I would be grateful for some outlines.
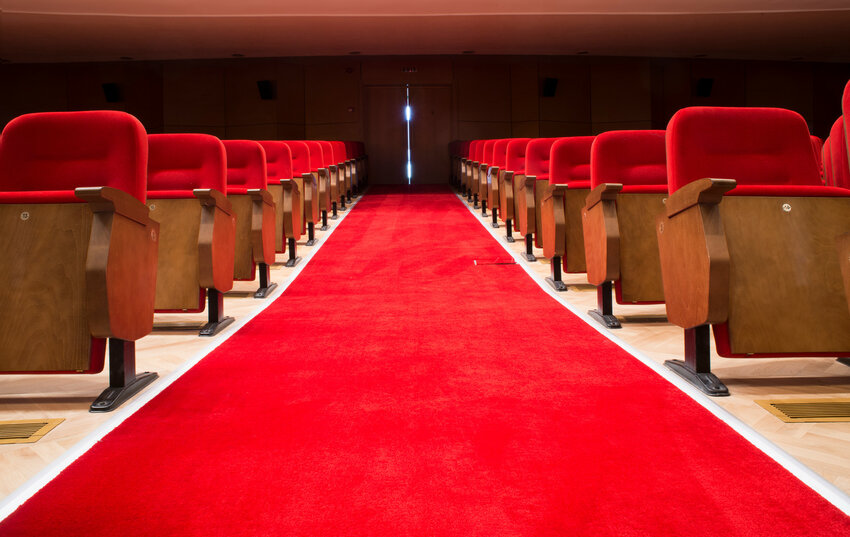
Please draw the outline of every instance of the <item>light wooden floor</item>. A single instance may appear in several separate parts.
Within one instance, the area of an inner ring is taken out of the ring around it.
[[[844,491],[850,494],[850,423],[824,423],[784,424],[752,401],[759,398],[850,397],[850,369],[831,359],[726,359],[713,356],[713,370],[727,385],[732,393],[730,397],[713,399],[720,405]],[[64,422],[35,444],[0,445],[0,498],[7,496],[111,417],[111,414],[90,414],[87,407],[107,384],[106,373],[92,376],[0,376],[0,420],[55,418],[66,418]],[[614,311],[623,323],[623,328],[615,331],[615,335],[659,363],[667,359],[682,357],[682,330],[665,322],[664,306],[620,306],[615,304]],[[202,338],[188,332],[166,333],[159,332],[144,338],[137,343],[137,366],[139,370],[153,370],[166,377],[211,343],[211,338]],[[234,289],[225,299],[225,312],[238,320],[258,308],[262,301],[251,298],[257,282],[236,282]],[[595,289],[588,285],[583,274],[566,274],[563,279],[571,287],[562,295],[572,304],[583,310],[593,309],[597,303]],[[287,256],[278,254],[279,263],[272,267],[272,281],[280,283],[288,280],[294,270],[281,266]],[[540,280],[549,275],[550,266],[544,258],[529,265]],[[205,320],[205,313],[193,316],[158,315],[156,321]],[[523,244],[519,241],[508,246],[515,252],[523,252]],[[300,242],[299,255],[305,255],[311,250]],[[325,235],[317,230],[317,239]]]

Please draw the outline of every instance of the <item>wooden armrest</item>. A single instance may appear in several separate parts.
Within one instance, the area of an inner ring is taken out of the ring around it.
[[[524,184],[527,186],[533,186],[537,179],[536,176],[532,175],[526,175]]]
[[[273,198],[271,194],[268,190],[264,189],[248,189],[247,192],[250,197],[255,201],[260,201],[270,206],[274,206]]]
[[[150,221],[148,207],[142,202],[127,192],[111,187],[81,187],[75,189],[75,196],[87,202],[93,213],[106,212],[116,212],[142,225],[148,225]]]
[[[681,188],[668,197],[666,205],[667,216],[671,217],[689,208],[698,204],[710,204],[712,205],[720,203],[724,194],[736,187],[736,181],[732,179],[704,178],[693,182]]]
[[[564,184],[550,184],[550,188],[548,193],[543,199],[543,201],[547,201],[555,197],[563,197],[568,189],[568,185]]]
[[[586,198],[586,209],[589,210],[594,206],[604,200],[615,200],[618,194],[623,188],[623,184],[613,183],[604,183],[599,185],[590,192]]]
[[[214,189],[194,189],[193,192],[196,198],[200,200],[202,206],[211,207],[216,207],[220,209],[228,215],[232,215],[232,204],[227,199],[224,194]]]

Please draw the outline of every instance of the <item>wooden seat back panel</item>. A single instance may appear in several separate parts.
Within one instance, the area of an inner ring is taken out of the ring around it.
[[[0,205],[0,249],[8,262],[0,264],[0,277],[5,284],[0,291],[0,342],[0,371],[89,371],[91,348],[91,336],[87,320],[85,293],[85,264],[93,216],[87,204],[70,204],[18,204]]]
[[[198,243],[199,259],[199,287],[214,288],[221,292],[226,292],[233,287],[234,262],[235,258],[234,251],[236,224],[236,215],[229,214],[219,207],[204,207],[201,216]]]
[[[157,280],[155,310],[194,310],[198,308],[200,284],[199,279],[199,257],[198,244],[201,215],[201,206],[198,200],[194,199],[149,199],[147,204],[150,209],[150,217],[160,223],[160,242],[157,269]]]
[[[281,253],[285,252],[285,243],[283,235],[283,187],[279,184],[269,184],[267,187],[269,192],[272,196],[275,207],[275,222],[274,226],[275,232],[275,252]]]
[[[252,208],[253,202],[250,195],[229,195],[227,199],[231,202],[233,213],[236,217],[235,243],[234,278],[238,280],[253,280],[255,276],[255,267],[252,252],[251,230],[252,218]]]
[[[564,271],[570,273],[579,273],[586,272],[586,264],[582,217],[582,212],[585,206],[586,199],[590,189],[567,189],[565,198],[566,244],[564,262]]]
[[[657,236],[655,228],[656,218],[664,213],[666,194],[621,194],[617,198],[617,213],[620,237],[620,279],[623,299],[624,303],[637,302],[655,302],[664,300],[663,286]]]
[[[731,351],[737,353],[850,352],[850,319],[836,245],[837,237],[850,228],[850,198],[767,197],[726,196],[720,205],[730,259],[729,328]]]

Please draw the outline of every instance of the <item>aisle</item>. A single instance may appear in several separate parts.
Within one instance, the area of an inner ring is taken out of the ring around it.
[[[509,257],[448,189],[374,190],[357,205],[295,281],[276,302],[77,461],[0,526],[0,535],[329,536],[449,536],[850,535],[847,518],[694,402],[552,300],[515,265],[499,263]]]

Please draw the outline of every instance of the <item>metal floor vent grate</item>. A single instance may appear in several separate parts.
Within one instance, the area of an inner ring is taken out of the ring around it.
[[[36,442],[54,428],[64,421],[64,419],[44,419],[40,420],[26,420],[0,421],[0,444],[9,444],[32,443]]]
[[[850,399],[835,399],[805,399],[783,400],[759,400],[755,402],[783,421],[788,423],[801,422],[850,422]]]

